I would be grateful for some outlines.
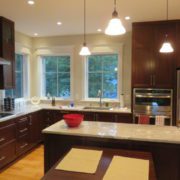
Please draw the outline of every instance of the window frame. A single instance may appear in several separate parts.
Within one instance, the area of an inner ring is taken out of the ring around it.
[[[23,85],[22,90],[23,96],[19,98],[15,98],[17,102],[18,101],[19,101],[23,100],[29,96],[29,55],[25,53],[19,52],[15,52],[16,55],[22,55],[23,57],[22,62],[23,60],[22,69],[22,81]],[[15,70],[15,78],[16,76],[16,69]],[[5,95],[5,93],[6,89],[4,92],[4,97]],[[16,67],[16,63],[15,66]],[[12,90],[13,92],[13,89]],[[13,93],[12,94],[13,96]]]
[[[118,81],[117,88],[117,97],[116,99],[108,98],[102,98],[103,101],[112,102],[118,102],[122,99],[120,99],[120,95],[122,94],[122,84],[123,86],[122,78],[123,80],[122,75],[123,75],[122,70],[122,65],[123,67],[122,60],[122,52],[121,50],[119,51],[114,51],[108,52],[110,51],[102,52],[92,52],[91,55],[107,55],[114,54],[118,55],[118,64],[117,81]],[[84,101],[97,101],[95,102],[99,101],[99,100],[98,96],[97,98],[92,98],[88,97],[88,56],[84,58],[84,63],[85,61],[84,65],[85,69],[84,74],[85,74],[84,83]]]
[[[38,67],[42,67],[40,69],[41,72],[40,73],[42,77],[40,80],[41,83],[40,84],[41,89],[40,92],[41,99],[47,99],[47,96],[45,94],[45,76],[44,76],[45,74],[44,70],[45,70],[43,62],[43,57],[47,57],[52,56],[52,57],[65,56],[69,56],[70,58],[70,97],[66,98],[58,97],[55,98],[58,100],[72,100],[73,98],[73,74],[72,76],[73,70],[72,71],[73,67],[73,58],[71,53],[54,53],[52,54],[43,54],[39,55],[40,62],[40,66]]]

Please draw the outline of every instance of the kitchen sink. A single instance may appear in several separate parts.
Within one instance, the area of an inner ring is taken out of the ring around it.
[[[0,112],[0,118],[2,118],[8,116],[14,115],[15,114],[3,112]]]
[[[112,108],[110,107],[95,107],[89,106],[91,107],[86,106],[88,107],[84,107],[83,109],[92,110],[110,110]]]

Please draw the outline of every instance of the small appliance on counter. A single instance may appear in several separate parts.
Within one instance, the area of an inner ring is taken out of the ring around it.
[[[4,100],[3,107],[4,111],[13,111],[15,107],[15,99],[10,97],[8,97],[4,98]]]

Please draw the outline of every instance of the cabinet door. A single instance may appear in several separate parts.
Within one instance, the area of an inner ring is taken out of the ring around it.
[[[154,36],[154,28],[150,23],[150,25],[146,23],[136,23],[138,24],[133,24],[132,41],[132,86],[135,87],[151,87],[152,85],[152,74],[153,68],[152,68],[154,60],[154,52],[153,48]]]
[[[1,57],[2,57],[10,62],[10,65],[4,65],[3,68],[0,69],[1,71],[1,76],[3,76],[3,80],[0,83],[0,88],[3,89],[11,89],[15,87],[15,53],[14,36],[14,22],[11,21],[5,18],[1,18],[2,28],[2,32],[1,49],[0,53]]]
[[[30,123],[30,143],[32,146],[36,144],[37,144],[42,141],[42,136],[41,132],[43,128],[42,127],[42,121],[41,114],[40,112],[37,112],[33,113],[29,115]]]
[[[132,113],[120,113],[115,115],[116,117],[116,122],[121,123],[133,123]]]
[[[107,122],[115,122],[116,118],[115,120],[115,116],[114,113],[95,113],[95,119],[96,121]]]
[[[95,113],[93,112],[83,112],[85,122],[86,121],[95,121]]]
[[[157,88],[173,88],[174,85],[175,71],[176,49],[176,42],[175,44],[176,38],[176,24],[173,22],[169,23],[160,23],[156,25],[155,32],[155,52],[156,56],[155,67],[155,72],[153,76],[153,85]],[[168,36],[168,40],[172,45],[174,49],[174,52],[172,53],[160,53],[159,51],[162,45],[165,40],[165,35],[167,34]]]

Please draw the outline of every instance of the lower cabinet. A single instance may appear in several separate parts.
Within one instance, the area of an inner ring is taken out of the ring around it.
[[[132,123],[132,113],[119,113],[99,112],[77,111],[55,110],[42,110],[36,112],[21,116],[4,122],[0,122],[0,168],[2,168],[12,161],[28,151],[34,147],[39,143],[43,141],[42,130],[47,127],[53,124],[62,119],[64,114],[74,113],[83,114],[84,116],[84,120],[89,121],[115,122]]]
[[[0,168],[4,167],[7,164],[15,159],[16,153],[16,125],[13,119],[8,121],[2,122],[0,124]]]
[[[133,123],[132,114],[133,113],[117,113],[101,112],[86,112],[84,113],[85,117],[84,119],[89,121],[93,121],[108,122],[126,123]]]
[[[41,111],[39,112],[32,113],[28,115],[29,117],[29,125],[30,131],[29,138],[30,146],[33,146],[41,142],[42,140],[42,135],[41,131],[42,131],[44,127],[43,126],[42,112]]]
[[[14,160],[16,156],[16,142],[14,141],[9,143],[8,143],[0,147],[0,168],[4,167],[4,166]]]

